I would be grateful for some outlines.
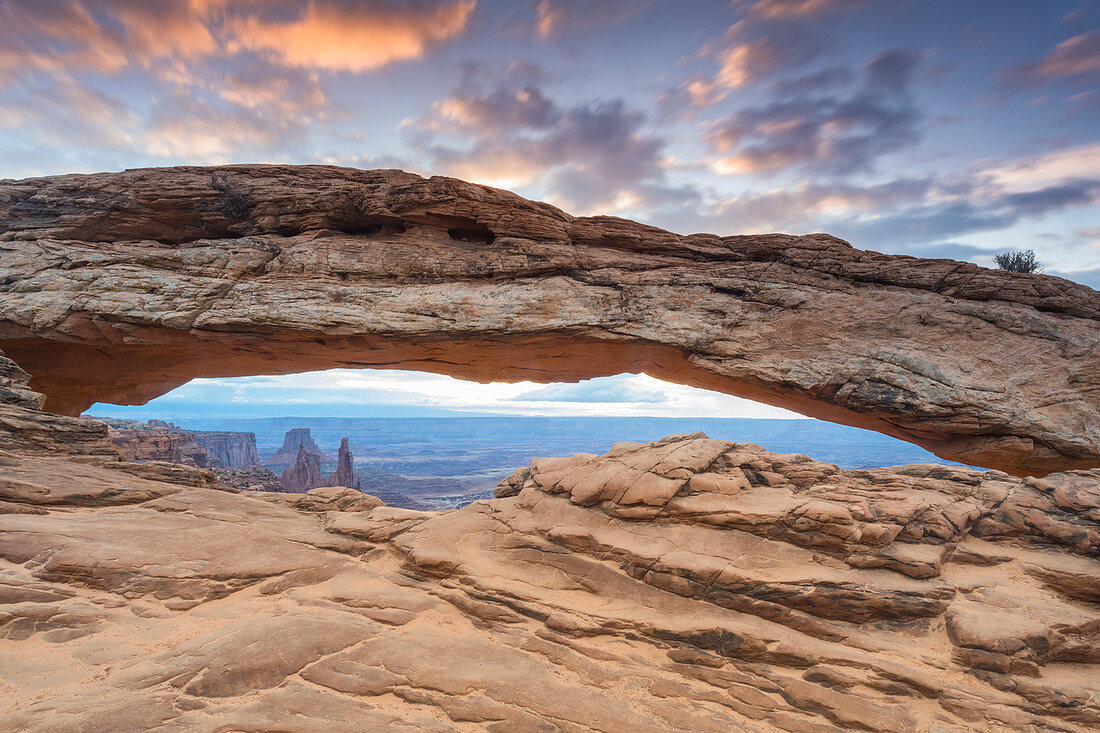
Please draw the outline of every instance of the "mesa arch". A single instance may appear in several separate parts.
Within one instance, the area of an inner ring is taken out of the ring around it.
[[[401,367],[479,380],[569,381],[630,371],[741,396],[832,421],[876,430],[916,443],[943,457],[1023,475],[1100,466],[1100,293],[1060,278],[990,271],[968,263],[894,256],[859,250],[829,235],[683,236],[611,216],[579,218],[499,189],[391,170],[365,171],[325,166],[229,166],[220,168],[171,168],[0,181],[0,348],[31,373],[48,410],[74,416],[97,401],[138,405],[196,377],[283,373],[338,367]]]

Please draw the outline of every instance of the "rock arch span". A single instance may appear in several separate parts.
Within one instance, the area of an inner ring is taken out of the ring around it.
[[[97,401],[139,404],[196,377],[283,373],[339,367],[420,369],[475,380],[569,381],[630,371],[746,397],[827,420],[880,431],[916,443],[943,457],[1024,475],[1100,465],[1100,293],[1059,278],[992,271],[951,260],[925,260],[858,250],[830,235],[683,236],[611,216],[580,218],[498,189],[390,170],[364,171],[324,166],[232,166],[141,170],[0,182],[0,348],[35,376],[31,386],[47,396],[46,409],[73,416]]]

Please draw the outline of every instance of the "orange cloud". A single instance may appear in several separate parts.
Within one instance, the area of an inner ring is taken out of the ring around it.
[[[232,39],[230,51],[242,49],[267,52],[290,66],[357,72],[379,68],[391,62],[420,58],[432,43],[452,38],[464,30],[476,5],[476,0],[455,0],[436,7],[418,6],[402,9],[379,7],[336,7],[311,4],[301,16],[288,23],[273,22],[256,16],[230,20],[228,26]]]
[[[756,15],[769,18],[809,18],[840,10],[849,10],[865,4],[870,0],[758,0],[751,6],[751,11]]]

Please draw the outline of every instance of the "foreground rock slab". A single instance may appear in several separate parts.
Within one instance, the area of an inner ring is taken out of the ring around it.
[[[648,444],[620,443],[607,454],[537,460],[500,484],[497,498],[445,513],[394,509],[351,489],[326,487],[301,495],[236,492],[213,481],[211,472],[165,464],[125,464],[105,455],[4,451],[0,461],[0,729],[18,731],[127,730],[730,731],[1087,731],[1100,725],[1100,474],[1080,470],[1032,480],[935,464],[847,472],[806,458],[691,433]]]
[[[1025,476],[1100,466],[1100,293],[1056,277],[1000,272],[948,260],[925,260],[860,251],[829,235],[683,236],[609,217],[578,218],[507,192],[451,179],[320,166],[153,169],[0,182],[0,347],[28,370],[51,411],[75,415],[96,401],[139,404],[196,377],[305,371],[337,367],[402,367],[482,380],[566,381],[633,371],[734,394],[912,441],[943,457]],[[227,190],[247,206],[226,205]]]

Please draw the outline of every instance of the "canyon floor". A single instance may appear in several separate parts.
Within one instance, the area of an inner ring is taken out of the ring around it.
[[[1057,474],[1042,480],[930,464],[856,471],[694,434],[647,444],[620,443],[607,455],[537,460],[502,483],[496,498],[444,513],[394,509],[351,489],[325,488],[298,496],[228,491],[207,471],[164,463],[129,464],[101,455],[57,455],[7,450],[0,458],[0,729],[22,731],[186,730],[813,731],[1089,730],[1100,724],[1100,561],[1100,481],[1094,471]]]

